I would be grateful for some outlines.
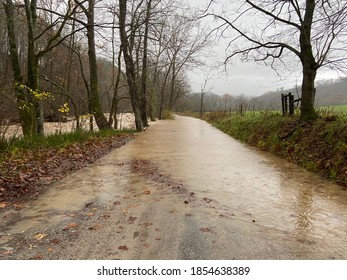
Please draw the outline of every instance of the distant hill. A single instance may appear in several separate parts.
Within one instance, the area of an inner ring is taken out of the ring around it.
[[[347,105],[347,79],[345,78],[334,80],[324,80],[316,82],[316,93],[315,106],[322,106]],[[301,89],[290,88],[292,89],[279,90],[268,92],[258,97],[252,99],[252,103],[256,105],[257,109],[264,109],[277,110],[281,108],[281,99],[280,97],[282,93],[292,92],[296,98],[301,95]]]

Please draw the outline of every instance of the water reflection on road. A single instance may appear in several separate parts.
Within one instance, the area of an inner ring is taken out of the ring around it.
[[[331,183],[286,161],[248,147],[238,142],[202,121],[190,118],[177,117],[175,121],[158,124],[143,135],[127,149],[127,156],[133,155],[146,159],[154,160],[167,172],[185,182],[189,187],[190,191],[203,193],[219,203],[219,207],[232,214],[234,225],[238,220],[242,226],[246,222],[253,222],[260,234],[267,234],[270,239],[286,240],[295,242],[291,250],[308,250],[312,252],[295,252],[291,257],[289,252],[286,258],[296,257],[313,258],[347,258],[347,191],[340,186]]]

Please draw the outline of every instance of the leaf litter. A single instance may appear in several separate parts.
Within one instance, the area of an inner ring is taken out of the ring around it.
[[[134,138],[134,135],[118,135],[107,138],[90,140],[83,143],[74,144],[62,149],[54,148],[35,151],[23,151],[18,159],[10,154],[3,154],[4,159],[0,165],[0,210],[14,204],[34,199],[45,189],[52,183],[76,171],[85,167],[89,164],[94,162],[114,149],[122,146]]]

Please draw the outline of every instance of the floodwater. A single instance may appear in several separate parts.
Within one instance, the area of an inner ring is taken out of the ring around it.
[[[136,140],[113,152],[89,167],[53,184],[51,188],[36,201],[28,205],[20,211],[21,218],[17,223],[6,227],[6,236],[15,235],[37,227],[42,231],[70,218],[69,214],[82,208],[89,203],[111,203],[114,199],[128,194],[130,190],[138,194],[153,186],[149,180],[131,172],[127,163],[133,159],[149,162],[158,167],[163,174],[168,174],[172,180],[180,183],[192,195],[199,198],[194,201],[188,201],[181,195],[157,192],[162,201],[149,199],[136,210],[138,214],[146,217],[158,215],[174,208],[168,212],[181,213],[184,218],[176,218],[173,224],[168,222],[170,217],[159,217],[157,222],[166,228],[165,235],[176,245],[175,253],[170,253],[170,244],[161,244],[150,252],[128,252],[124,258],[233,259],[347,259],[347,191],[340,186],[330,183],[316,175],[285,161],[242,144],[204,122],[196,119],[178,116],[174,121],[160,121],[154,124],[145,132],[137,136]],[[151,189],[151,195],[156,192]]]
[[[76,125],[75,120],[72,119],[65,122],[44,122],[44,130],[46,135],[69,133],[76,130]],[[21,128],[19,124],[11,125],[7,124],[0,124],[0,135],[4,136],[7,139],[18,138],[23,136]],[[133,113],[117,113],[118,126],[118,130],[135,130],[134,117]],[[89,116],[80,116],[80,125],[81,129],[85,131],[89,131],[90,127],[89,122]],[[98,129],[94,118],[93,123],[93,127],[96,132]],[[106,117],[109,118],[109,114],[105,114]]]

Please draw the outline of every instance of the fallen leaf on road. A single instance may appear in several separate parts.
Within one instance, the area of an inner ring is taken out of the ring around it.
[[[0,203],[0,208],[2,209],[6,207],[8,205],[5,203]]]
[[[100,224],[96,224],[91,226],[87,229],[92,230],[98,230],[102,228],[102,225]]]
[[[53,248],[49,248],[48,247],[47,252],[52,253],[53,253],[54,249]]]
[[[36,235],[33,237],[33,238],[40,241],[41,240],[45,237],[47,236],[47,234],[41,233]]]
[[[17,203],[13,204],[13,205],[16,209],[20,209],[24,208],[24,205],[20,204],[15,204]]]
[[[128,219],[129,222],[132,223],[138,218],[136,217],[130,216]]]
[[[76,223],[71,223],[69,224],[62,230],[66,231],[71,229],[79,227],[78,226],[78,224]]]
[[[118,249],[121,250],[128,250],[128,247],[126,246],[119,246]]]
[[[7,250],[3,252],[2,255],[8,255],[12,254],[12,251],[9,251]]]
[[[144,193],[145,195],[149,195],[150,193],[149,189],[148,191],[147,189]]]
[[[51,240],[50,243],[55,244],[57,244],[61,241],[57,238],[55,238]]]
[[[207,228],[200,228],[200,231],[205,232],[211,232],[211,229]]]
[[[42,254],[38,253],[36,255],[32,257],[32,259],[37,260],[42,260],[43,258]]]
[[[114,205],[121,205],[121,202],[117,201],[116,202],[115,200]]]

